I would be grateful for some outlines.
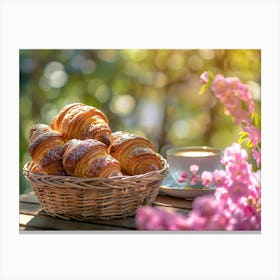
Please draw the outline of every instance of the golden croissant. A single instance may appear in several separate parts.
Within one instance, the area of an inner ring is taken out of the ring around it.
[[[45,124],[35,124],[30,128],[29,133],[29,141],[34,141],[34,139],[38,137],[38,136],[44,134],[42,133],[50,132],[52,131],[50,127],[51,126],[49,126]]]
[[[69,175],[80,177],[85,177],[94,178],[92,177],[107,178],[113,176],[117,176],[122,175],[120,166],[119,162],[107,153],[107,148],[105,144],[97,140],[93,139],[80,140],[76,139],[71,139],[66,144],[66,148],[65,152],[63,156],[63,165],[66,171]]]
[[[94,139],[98,140],[106,145],[109,152],[111,145],[111,130],[109,126],[107,117],[98,109],[92,106],[88,106],[84,104],[80,103],[72,103],[74,104],[69,104],[62,108],[60,112],[53,118],[50,125],[52,129],[59,131],[66,140],[67,141],[73,139]]]
[[[42,124],[36,124],[31,127],[29,135],[29,148],[28,146],[29,153],[34,162],[34,163],[38,165],[38,171],[40,168],[43,173],[53,175],[66,175],[65,171],[62,164],[62,156],[64,152],[65,142],[63,138],[59,132],[52,130],[49,126]]]
[[[148,139],[142,136],[139,136],[125,132],[121,131],[116,132],[112,133],[112,145],[111,149],[110,154],[120,162],[121,167],[122,171],[130,175],[144,174],[148,172],[162,169],[162,162],[159,156],[156,152],[156,148],[154,144]]]

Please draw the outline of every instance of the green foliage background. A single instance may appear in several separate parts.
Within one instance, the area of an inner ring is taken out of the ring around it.
[[[236,76],[250,87],[253,93],[258,113],[260,113],[261,59],[261,51],[253,49],[225,50],[190,49],[192,50],[145,49],[135,50],[130,49],[74,50],[66,49],[64,50],[20,50],[20,193],[31,191],[30,187],[22,175],[22,167],[30,158],[28,151],[28,138],[30,126],[35,123],[44,123],[49,124],[52,118],[64,105],[75,102],[82,102],[96,107],[103,111],[108,117],[112,131],[124,130],[148,137],[157,145],[160,153],[164,156],[168,148],[175,146],[209,145],[224,148],[238,140],[239,127],[234,126],[230,116],[225,116],[223,105],[216,101],[210,90],[203,95],[197,95],[201,86],[200,79],[201,72],[208,71],[226,76]]]

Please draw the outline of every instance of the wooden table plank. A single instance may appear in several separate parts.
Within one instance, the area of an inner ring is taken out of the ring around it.
[[[24,227],[26,226],[20,226],[19,228],[20,232],[25,231],[31,231],[35,229],[29,228]],[[39,230],[41,229],[37,229],[35,230]]]
[[[23,214],[36,215],[41,211],[42,211],[42,208],[40,204],[30,203],[24,202],[20,202],[20,213]]]
[[[26,194],[21,194],[19,198],[19,201],[22,202],[30,203],[39,204],[39,202],[37,198],[34,193],[35,192],[31,192]]]
[[[20,220],[19,218],[20,223],[20,227],[21,226],[27,227],[26,226],[30,221],[30,220],[34,218],[35,216],[32,215],[20,214]]]
[[[128,217],[124,219],[117,219],[103,220],[99,220],[91,221],[88,223],[92,223],[100,225],[109,225],[119,227],[121,227],[128,230],[129,229],[133,230],[134,228],[135,230],[135,221],[133,215],[132,217]]]
[[[191,210],[192,208],[192,204],[193,200],[187,200],[183,198],[177,198],[169,196],[158,195],[155,200],[154,205],[164,206],[176,208],[187,209]]]
[[[55,218],[50,216],[46,214],[39,214],[36,216],[20,214],[20,226],[24,226],[25,228],[37,230],[42,230],[40,229],[49,230],[69,230],[73,231],[78,230],[119,230],[126,230],[125,228],[117,227],[106,225],[101,225],[71,220],[66,220],[55,217]]]
[[[168,207],[157,205],[155,206],[160,209],[168,212],[171,211],[175,211],[173,212],[177,211],[175,212],[180,213],[186,216],[190,211],[191,210],[185,209],[180,209],[172,207]]]

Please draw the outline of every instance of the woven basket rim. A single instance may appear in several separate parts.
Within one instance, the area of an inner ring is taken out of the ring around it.
[[[86,182],[84,183],[91,182],[98,182],[109,183],[113,181],[120,180],[124,181],[128,180],[143,179],[148,178],[154,175],[161,175],[167,173],[169,168],[167,160],[160,155],[159,155],[163,164],[163,168],[159,170],[147,172],[147,173],[135,175],[127,175],[115,176],[107,178],[97,178],[99,177],[88,178],[72,176],[53,175],[45,174],[37,172],[30,170],[30,166],[35,163],[33,161],[29,161],[25,163],[23,169],[23,173],[27,173],[33,175],[31,176],[41,177],[46,179],[57,180],[66,180],[70,182],[73,181]]]

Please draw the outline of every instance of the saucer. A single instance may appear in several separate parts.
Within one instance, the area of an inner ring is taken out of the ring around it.
[[[215,191],[215,186],[207,187],[209,188],[196,186],[194,187],[189,187],[183,186],[177,182],[169,175],[165,177],[159,189],[159,193],[165,195],[182,198],[188,199],[192,199],[198,196],[205,195],[213,194]]]

